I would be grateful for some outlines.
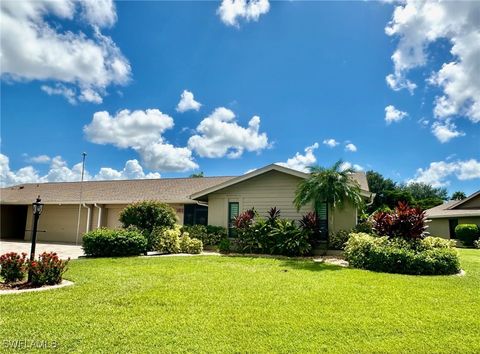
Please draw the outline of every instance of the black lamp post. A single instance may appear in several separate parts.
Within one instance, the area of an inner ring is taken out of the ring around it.
[[[31,243],[30,262],[34,261],[35,255],[36,242],[36,238],[38,222],[39,217],[42,212],[44,204],[42,203],[41,202],[40,196],[38,196],[36,200],[32,205],[33,215],[34,215],[32,233],[31,239]],[[28,282],[32,281],[31,280],[31,272],[29,272],[28,277]]]

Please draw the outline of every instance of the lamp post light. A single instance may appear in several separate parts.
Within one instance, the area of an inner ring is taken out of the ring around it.
[[[42,213],[44,204],[42,203],[41,202],[40,196],[38,196],[36,200],[32,205],[33,215],[34,215],[32,232],[31,239],[31,244],[30,261],[33,262],[35,257],[36,240],[37,232],[38,221],[41,213]],[[29,270],[28,278],[28,282],[32,281],[31,280],[31,273]]]

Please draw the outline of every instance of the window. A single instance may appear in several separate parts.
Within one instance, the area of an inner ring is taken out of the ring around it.
[[[200,205],[192,204],[185,204],[184,207],[184,225],[197,225],[195,224],[208,225],[208,207]]]
[[[234,237],[235,229],[234,231],[233,223],[235,219],[239,214],[239,203],[237,202],[229,202],[228,207],[228,229],[229,237]]]

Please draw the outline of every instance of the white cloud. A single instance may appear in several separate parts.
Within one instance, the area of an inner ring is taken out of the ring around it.
[[[464,132],[458,131],[456,125],[448,120],[442,123],[440,122],[436,122],[432,124],[432,132],[435,136],[441,143],[445,143],[456,137],[464,136],[465,134]]]
[[[304,172],[309,172],[309,167],[314,165],[317,160],[314,154],[314,150],[319,147],[319,143],[314,143],[313,145],[309,146],[304,149],[305,153],[302,155],[301,153],[297,152],[294,157],[288,159],[287,162],[280,162],[276,164],[286,167]]]
[[[203,119],[196,129],[199,134],[191,136],[188,142],[188,147],[193,150],[202,157],[216,158],[226,156],[230,158],[236,158],[242,155],[244,150],[251,151],[261,151],[269,146],[268,139],[266,133],[259,133],[260,123],[260,118],[254,115],[250,120],[246,128],[239,126],[235,120],[235,115],[231,110],[221,107],[216,109],[211,115]]]
[[[41,85],[41,90],[45,92],[49,95],[58,95],[62,96],[67,99],[67,101],[71,104],[75,104],[77,103],[76,94],[75,90],[71,88],[67,88],[65,85],[57,83],[54,87],[46,85]]]
[[[439,161],[430,163],[429,167],[424,169],[420,168],[418,169],[414,178],[407,181],[407,183],[420,182],[430,184],[434,187],[440,187],[449,185],[450,181],[446,178],[453,176],[460,180],[480,179],[480,162],[475,159],[461,161],[461,160],[453,162]]]
[[[37,156],[29,157],[28,156],[27,161],[31,163],[42,164],[50,163],[51,159],[48,155],[39,155]]]
[[[444,91],[435,101],[434,115],[438,118],[445,118],[461,115],[467,117],[473,122],[480,123],[480,82],[478,78],[480,70],[480,23],[478,19],[480,15],[480,4],[475,1],[426,1],[406,0],[395,8],[392,20],[385,29],[387,34],[399,38],[398,46],[392,57],[394,65],[394,74],[387,76],[387,81],[393,89],[412,88],[414,84],[408,81],[406,77],[409,70],[427,65],[429,45],[441,39],[446,39],[451,45],[451,52],[453,58],[449,63],[445,62],[439,71],[435,73],[428,79],[428,83],[439,87]]]
[[[348,143],[347,145],[346,143],[345,149],[346,151],[355,152],[357,151],[357,147],[352,143]]]
[[[61,182],[81,181],[81,176],[82,164],[78,163],[70,168],[66,162],[60,156],[52,157],[48,172],[44,175],[40,175],[38,171],[31,166],[26,166],[16,171],[11,170],[9,164],[9,159],[6,155],[0,154],[0,187],[26,183]],[[92,176],[86,169],[84,177],[84,180],[99,180],[130,179],[160,178],[160,173],[145,173],[138,161],[134,159],[126,162],[124,168],[120,171],[107,167],[102,167],[96,175]]]
[[[164,140],[163,134],[165,131],[174,127],[174,123],[173,118],[163,113],[157,109],[149,109],[136,111],[122,110],[112,117],[107,111],[95,112],[92,122],[84,127],[84,132],[88,141],[99,144],[111,144],[120,148],[133,148],[141,157],[143,162],[148,168],[163,171],[184,171],[197,168],[199,167],[193,160],[192,153],[188,148],[182,147],[175,147]]]
[[[361,165],[357,164],[353,164],[350,162],[346,161],[342,163],[340,167],[340,170],[343,171],[347,169],[353,168],[356,171],[363,171],[364,169]]]
[[[397,109],[392,105],[389,105],[385,107],[385,121],[389,124],[393,122],[398,122],[402,120],[409,115],[408,114],[408,113],[401,111]]]
[[[128,148],[126,147],[138,148],[162,140],[162,134],[168,129],[173,128],[174,124],[173,118],[163,113],[157,109],[153,109],[130,111],[125,109],[112,116],[107,111],[102,111],[94,113],[92,122],[84,127],[84,132],[86,136],[87,140],[99,144],[112,144],[121,148]]]
[[[181,95],[181,98],[176,108],[177,111],[182,113],[189,110],[193,110],[197,111],[201,108],[201,103],[196,101],[195,101],[193,93],[185,89]]]
[[[329,139],[327,139],[323,140],[323,144],[324,144],[332,148],[340,144],[336,140],[332,138]]]
[[[75,103],[77,100],[100,103],[109,85],[124,85],[129,81],[131,69],[128,60],[124,57],[111,38],[101,34],[100,27],[111,27],[116,21],[115,7],[112,0],[91,0],[85,1],[65,0],[63,1],[4,1],[0,3],[0,20],[3,28],[0,32],[1,54],[2,59],[1,72],[2,77],[11,81],[54,81],[54,86],[43,85],[42,89],[50,95],[54,94],[65,96],[70,103]],[[70,21],[81,19],[89,25],[87,33],[64,30],[55,20]],[[80,94],[76,99],[77,89]]]
[[[238,21],[239,19],[243,19],[248,22],[251,21],[258,21],[260,15],[266,14],[270,8],[270,4],[268,0],[223,0],[220,6],[217,10],[217,13],[220,17],[223,23],[229,26],[239,26]]]

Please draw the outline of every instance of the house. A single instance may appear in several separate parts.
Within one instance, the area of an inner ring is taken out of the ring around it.
[[[272,164],[237,177],[167,178],[144,180],[99,181],[42,183],[25,184],[1,189],[0,202],[1,226],[0,238],[29,239],[32,220],[32,203],[39,194],[45,206],[38,224],[38,239],[42,241],[67,242],[81,242],[77,238],[77,226],[80,235],[95,228],[104,227],[114,228],[121,226],[119,219],[120,212],[130,203],[145,200],[157,200],[171,205],[175,210],[179,224],[208,224],[227,227],[231,226],[231,221],[242,211],[253,207],[261,213],[266,213],[269,208],[275,206],[280,209],[283,217],[293,219],[299,219],[307,212],[312,210],[312,206],[305,206],[298,212],[293,204],[296,189],[300,181],[307,178],[309,174]],[[354,227],[357,222],[357,210],[350,205],[334,210],[325,205],[318,213],[325,226],[325,231],[333,232]],[[351,176],[360,185],[362,194],[366,198],[371,198],[365,174],[359,171]]]
[[[480,226],[480,190],[465,199],[458,201],[451,201],[427,210],[426,213],[427,218],[430,219],[428,230],[431,236],[435,236],[455,239],[455,227],[459,224],[476,224]]]

